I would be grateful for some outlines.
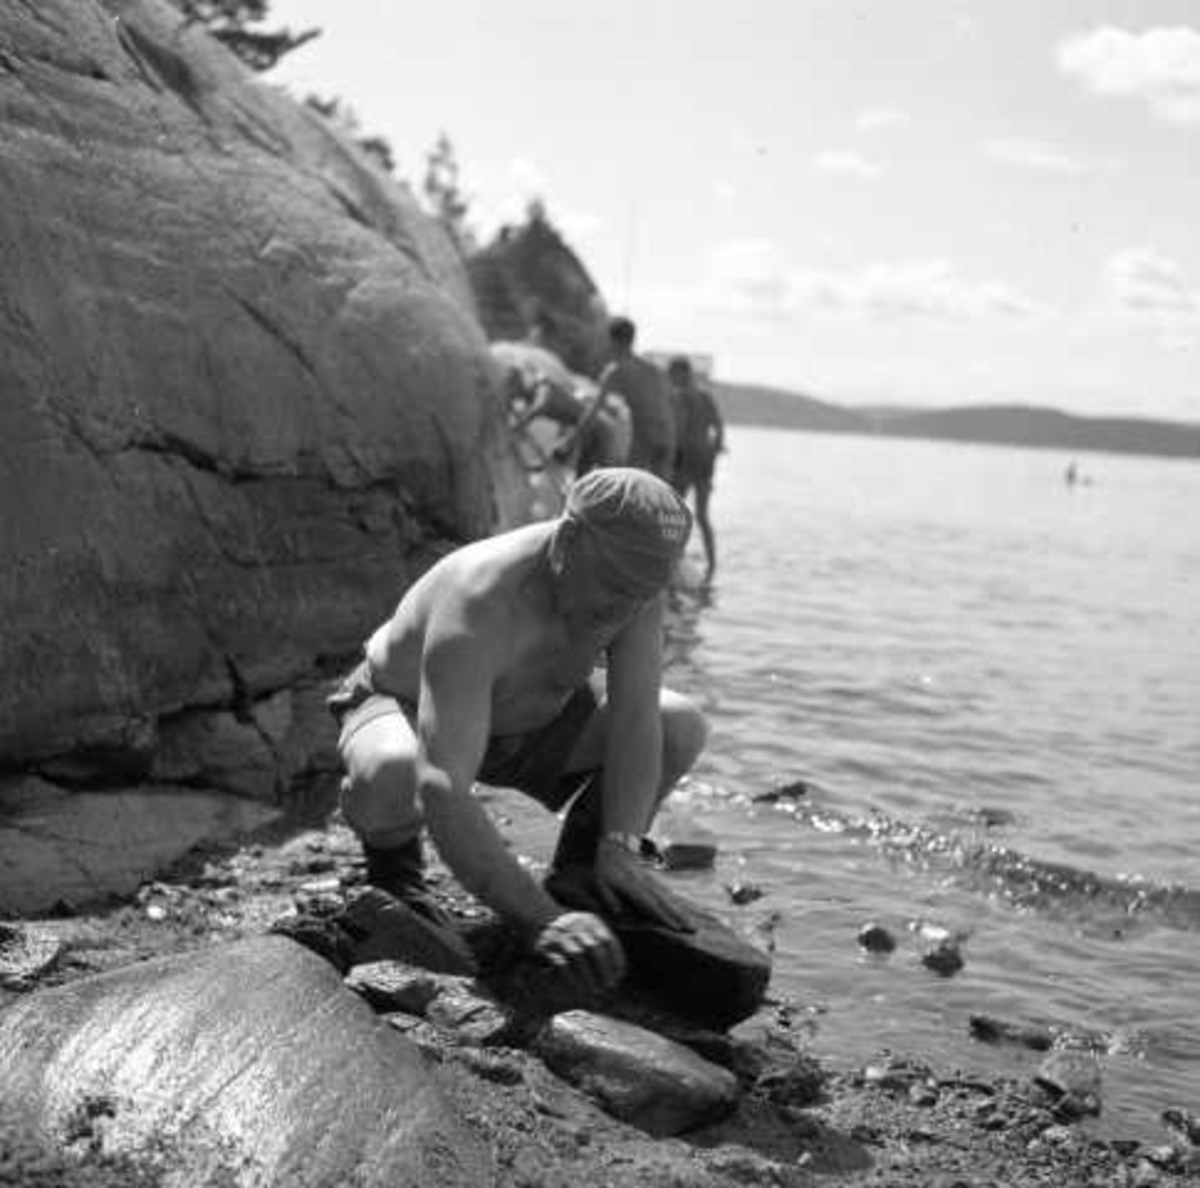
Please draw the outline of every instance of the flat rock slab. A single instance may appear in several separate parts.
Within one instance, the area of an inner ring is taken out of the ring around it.
[[[263,937],[133,966],[101,976],[30,994],[0,1012],[0,1096],[22,1104],[57,1146],[68,1147],[80,1116],[102,1117],[104,1125],[89,1136],[105,1151],[170,1169],[172,1181],[191,1185],[388,1186],[472,1186],[493,1182],[489,1156],[459,1122],[416,1048],[347,989],[330,964],[284,937]]]
[[[550,1069],[597,1100],[612,1115],[659,1136],[678,1134],[734,1110],[739,1096],[736,1076],[678,1043],[633,1024],[585,1011],[570,1011],[555,1016],[538,1036],[534,1049]]]
[[[675,931],[634,916],[614,916],[600,904],[591,889],[591,871],[583,868],[570,868],[552,877],[546,885],[551,895],[565,905],[599,913],[619,937],[629,958],[631,979],[650,992],[669,1010],[705,1027],[725,1029],[754,1014],[763,1001],[771,972],[770,958],[713,915],[685,899],[668,891],[672,902],[692,927],[690,932]]]

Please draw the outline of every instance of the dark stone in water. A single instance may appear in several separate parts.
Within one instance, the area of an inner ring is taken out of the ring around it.
[[[782,801],[794,801],[809,795],[810,787],[804,780],[797,780],[792,782],[756,795],[752,799],[752,803],[776,803]]]
[[[874,923],[868,923],[861,928],[858,934],[858,943],[861,947],[870,952],[880,954],[891,953],[896,947],[896,941],[890,932],[881,925]]]
[[[944,977],[951,977],[962,969],[964,965],[964,960],[956,944],[952,942],[943,942],[931,948],[922,954],[921,963],[934,972]]]
[[[724,887],[732,903],[742,906],[762,898],[765,893],[757,884],[746,882],[738,882]]]
[[[1053,1033],[1048,1029],[1032,1025],[1016,1024],[984,1015],[971,1015],[969,1022],[970,1033],[972,1037],[983,1042],[997,1044],[1012,1044],[1039,1051],[1047,1051],[1052,1047],[1054,1040]]]
[[[607,910],[594,893],[590,868],[570,867],[548,878],[547,891],[563,905],[601,915],[620,939],[630,963],[630,978],[672,1011],[705,1027],[727,1028],[752,1015],[762,1003],[771,972],[770,958],[730,929],[716,917],[660,886],[691,926],[692,932],[675,931],[631,915],[615,915]]]

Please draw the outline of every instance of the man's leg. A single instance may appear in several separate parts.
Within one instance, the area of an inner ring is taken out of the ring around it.
[[[557,869],[573,865],[592,865],[602,826],[602,786],[607,720],[603,703],[583,731],[565,766],[563,781],[587,779],[567,813],[552,864]],[[654,809],[655,814],[676,783],[691,769],[704,747],[708,733],[707,721],[696,704],[683,695],[665,688],[660,693],[663,747],[662,773]]]
[[[341,808],[347,822],[361,840],[367,865],[367,882],[412,905],[440,923],[448,923],[430,897],[424,879],[424,863],[420,836],[421,822],[415,795],[416,738],[400,706],[388,710],[382,703],[391,699],[375,698],[375,706],[364,706],[366,720],[348,718],[338,745],[347,774],[342,785]]]
[[[711,492],[711,478],[700,478],[695,485],[695,519],[700,531],[706,559],[706,580],[711,579],[715,571],[716,565],[715,539],[709,516],[709,503]]]

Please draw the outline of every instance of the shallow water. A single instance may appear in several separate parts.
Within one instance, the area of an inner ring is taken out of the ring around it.
[[[775,943],[775,990],[814,1010],[816,1048],[842,1061],[864,1059],[881,1048],[931,1054],[940,1066],[1028,1073],[1040,1058],[1035,1052],[987,1047],[968,1038],[969,1015],[980,1013],[1085,1032],[1102,1052],[1106,1129],[1162,1140],[1157,1114],[1168,1104],[1200,1109],[1200,872],[1200,517],[1200,464],[1099,454],[1077,459],[1090,484],[1066,488],[1059,452],[732,428],[712,505],[722,559],[714,588],[677,591],[670,628],[668,681],[699,699],[712,719],[712,744],[683,794],[693,814],[722,838],[716,874],[691,878],[694,895],[725,908]],[[962,972],[943,979],[920,964],[916,924],[923,919],[967,934]],[[855,942],[858,928],[873,919],[891,930],[900,944],[888,959],[865,958]],[[741,880],[759,884],[767,895],[743,908],[732,908],[721,885]],[[799,779],[809,788],[798,800],[756,804],[754,796]]]

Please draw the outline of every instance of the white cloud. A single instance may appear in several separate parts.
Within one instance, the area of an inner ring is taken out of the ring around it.
[[[907,112],[892,107],[881,106],[864,109],[855,116],[854,125],[860,132],[873,132],[906,125],[911,122],[911,118]]]
[[[826,291],[831,284],[834,292],[839,292],[846,307],[873,321],[929,320],[951,322],[993,317],[1024,320],[1045,316],[1048,311],[1007,284],[997,281],[972,281],[959,275],[950,261],[940,259],[911,261],[871,263],[856,274],[822,278]]]
[[[1128,248],[1116,253],[1105,262],[1102,274],[1102,291],[1107,305],[1120,315],[1155,331],[1163,345],[1172,350],[1187,349],[1195,345],[1200,336],[1200,290],[1190,283],[1178,263],[1150,247],[1141,246]]]
[[[1200,123],[1200,32],[1188,27],[1156,27],[1137,34],[1107,25],[1072,38],[1058,46],[1057,57],[1059,68],[1096,94],[1141,97],[1149,103],[1152,112],[1161,119],[1181,123]]]
[[[1087,166],[1083,161],[1064,150],[1057,147],[1034,139],[1014,138],[1000,138],[987,141],[981,147],[982,156],[991,163],[1003,166],[1040,172],[1068,174],[1082,172]]]
[[[785,258],[775,244],[763,239],[742,239],[721,244],[712,254],[709,260],[703,298],[706,304],[728,309],[753,321],[774,322],[790,318],[793,314],[790,286]]]
[[[994,280],[974,281],[959,275],[952,263],[943,259],[871,263],[854,272],[791,268],[778,247],[767,240],[751,239],[724,244],[711,255],[704,293],[704,304],[763,324],[796,321],[804,314],[832,316],[873,323],[916,321],[950,323],[989,319],[1025,322],[1047,318],[1052,311],[1004,282]]]
[[[827,151],[819,154],[813,160],[814,167],[822,172],[854,176],[866,179],[876,179],[883,171],[879,165],[857,153],[845,151]]]

